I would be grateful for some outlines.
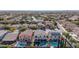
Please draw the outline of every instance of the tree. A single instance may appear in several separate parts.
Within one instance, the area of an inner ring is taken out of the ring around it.
[[[70,37],[69,33],[64,32],[63,35],[67,36],[66,37],[66,38],[70,38]]]
[[[0,21],[3,21],[5,19],[1,18],[0,17]]]
[[[76,43],[76,48],[79,48],[79,43]]]
[[[26,30],[26,27],[22,26],[19,28],[20,32],[22,32]]]
[[[13,27],[11,27],[10,30],[10,31],[14,32],[13,31],[17,29]]]

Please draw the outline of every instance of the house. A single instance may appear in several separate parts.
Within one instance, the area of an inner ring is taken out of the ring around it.
[[[33,20],[31,21],[34,22],[39,23],[44,21],[40,19],[36,19],[36,18],[32,16]]]
[[[38,25],[37,23],[38,29],[42,29],[40,30],[45,29],[45,25],[42,23],[38,23]]]
[[[17,39],[19,32],[18,30],[13,31],[15,32],[11,32],[5,35],[5,36],[2,40],[2,44],[6,44],[4,45],[9,44],[9,45],[17,41]]]
[[[25,31],[20,33],[19,37],[19,41],[16,43],[16,47],[23,47],[30,46],[32,41],[33,31],[34,30],[27,30]]]
[[[50,45],[54,47],[59,47],[59,43],[61,36],[61,35],[60,31],[56,31],[52,30],[48,33],[49,39],[50,37],[49,41]]]
[[[37,25],[35,24],[30,24],[29,23],[28,28],[33,29],[37,29]]]
[[[71,17],[68,19],[74,21],[75,20],[79,20],[79,16],[75,15]]]
[[[33,34],[33,30],[25,30],[25,31],[20,33],[19,38],[19,40],[31,40]]]
[[[48,36],[47,36],[45,31],[43,30],[35,30],[34,35],[34,46],[40,47],[47,46],[47,42]]]
[[[45,21],[45,27],[50,29],[54,27],[53,22],[49,21]]]

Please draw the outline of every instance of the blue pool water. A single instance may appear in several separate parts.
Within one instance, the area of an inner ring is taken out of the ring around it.
[[[26,45],[26,42],[17,42],[17,43],[16,47],[20,47],[21,48],[26,47],[27,43]]]

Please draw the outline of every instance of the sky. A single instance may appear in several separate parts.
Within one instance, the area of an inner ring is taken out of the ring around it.
[[[0,10],[79,10],[79,1],[77,0],[0,0]]]

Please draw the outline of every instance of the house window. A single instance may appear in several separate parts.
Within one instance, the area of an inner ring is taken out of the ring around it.
[[[37,36],[34,37],[37,38]]]
[[[44,34],[44,39],[46,37]]]

